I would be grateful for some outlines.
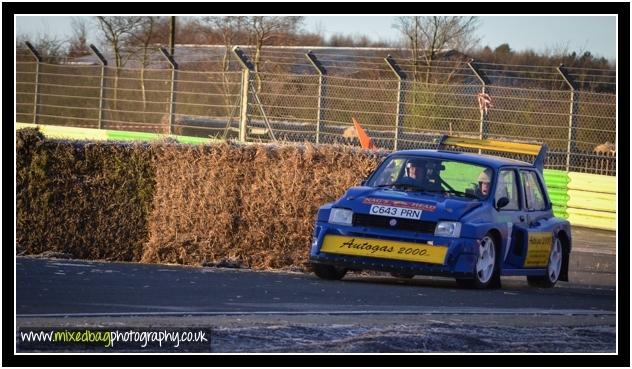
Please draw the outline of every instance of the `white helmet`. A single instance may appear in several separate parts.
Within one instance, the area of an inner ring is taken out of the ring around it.
[[[478,178],[478,182],[483,182],[490,183],[491,181],[491,175],[489,170],[487,168],[485,171],[481,172],[481,173]]]

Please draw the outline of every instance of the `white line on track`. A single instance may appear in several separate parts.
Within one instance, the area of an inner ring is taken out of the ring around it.
[[[578,252],[588,253],[599,254],[615,255],[616,253],[615,249],[607,249],[589,248],[577,247],[573,247],[571,253]]]
[[[233,311],[187,312],[123,312],[81,313],[61,313],[39,314],[17,314],[15,318],[54,317],[87,317],[110,316],[215,316],[226,315],[230,316],[241,315],[567,315],[571,316],[586,315],[616,315],[615,311],[595,310],[574,310],[518,309],[443,309],[441,310],[404,310],[400,311],[394,310],[389,310],[385,311],[381,310],[317,311],[245,311],[237,312]]]

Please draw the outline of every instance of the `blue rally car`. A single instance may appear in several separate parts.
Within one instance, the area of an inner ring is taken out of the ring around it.
[[[334,280],[343,278],[348,270],[373,270],[390,272],[394,277],[411,278],[415,275],[452,276],[461,285],[474,288],[500,288],[500,276],[526,276],[530,286],[553,287],[558,280],[568,281],[568,269],[571,246],[570,222],[553,216],[552,206],[543,178],[543,167],[547,146],[539,145],[443,136],[437,150],[408,150],[391,153],[361,186],[351,188],[337,201],[323,205],[318,211],[310,254],[310,262],[316,275],[320,278]],[[537,157],[533,164],[500,157],[446,150],[446,145],[533,155]]]

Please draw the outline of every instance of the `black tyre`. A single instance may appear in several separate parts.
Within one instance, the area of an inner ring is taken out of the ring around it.
[[[391,275],[392,276],[396,278],[407,279],[411,279],[415,276],[414,274],[404,273],[392,272]]]
[[[343,278],[347,273],[347,269],[329,265],[321,264],[312,264],[314,272],[319,278],[327,280],[339,280]]]
[[[457,283],[462,287],[479,289],[490,288],[500,288],[500,268],[497,255],[498,255],[498,250],[495,238],[489,233],[484,236],[479,247],[479,256],[475,268],[475,274],[473,279],[456,279]]]
[[[559,278],[563,264],[564,252],[560,238],[554,237],[553,244],[550,253],[546,276],[527,276],[527,281],[529,285],[534,287],[549,288],[554,287]]]

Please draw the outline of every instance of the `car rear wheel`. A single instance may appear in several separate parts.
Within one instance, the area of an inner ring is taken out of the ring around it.
[[[347,269],[334,266],[330,265],[320,264],[312,264],[314,272],[319,278],[327,280],[339,280],[343,278],[347,273]]]
[[[535,287],[552,288],[558,280],[561,272],[564,255],[561,241],[559,238],[555,237],[553,241],[553,246],[550,253],[546,276],[527,276],[528,285]]]
[[[479,247],[479,255],[476,264],[474,278],[470,279],[457,279],[458,284],[464,287],[482,289],[487,288],[500,287],[500,277],[499,266],[497,260],[497,247],[493,235],[488,233],[481,241]]]

